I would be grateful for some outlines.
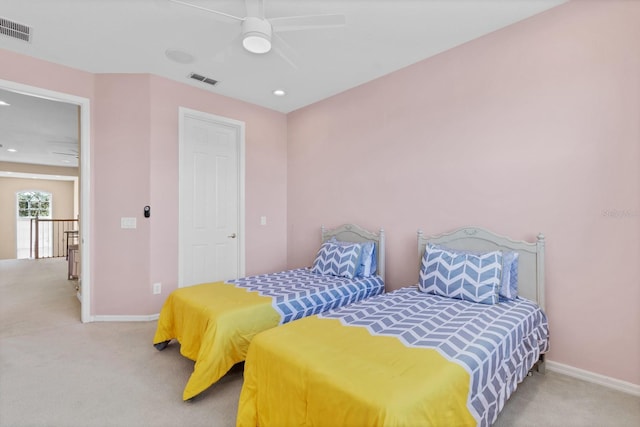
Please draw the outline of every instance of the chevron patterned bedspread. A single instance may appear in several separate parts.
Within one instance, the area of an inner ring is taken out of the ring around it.
[[[281,316],[280,325],[288,322],[356,302],[384,292],[384,284],[381,278],[377,276],[362,278],[350,279],[342,277],[314,274],[309,269],[303,268],[275,273],[248,277],[229,281],[237,286],[272,298],[273,307]]]
[[[542,353],[548,350],[548,326],[546,316],[535,303],[522,299],[491,305],[481,304],[422,293],[415,285],[297,321],[257,335],[249,349],[238,413],[238,426],[300,425],[427,425],[444,426],[491,425],[509,397]]]
[[[315,274],[306,269],[298,269],[278,273],[249,277],[227,282],[208,283],[177,289],[169,295],[161,310],[154,339],[154,344],[176,339],[181,343],[180,351],[183,356],[195,361],[194,370],[183,391],[183,399],[188,400],[199,394],[221,378],[235,364],[245,359],[250,342],[257,333],[296,319],[360,300],[383,292],[384,286],[380,277],[354,280]]]

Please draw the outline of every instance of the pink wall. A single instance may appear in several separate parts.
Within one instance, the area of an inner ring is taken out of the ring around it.
[[[89,221],[91,226],[92,294],[91,316],[148,315],[158,313],[168,293],[177,286],[178,268],[177,246],[178,238],[178,107],[182,106],[238,120],[245,122],[246,138],[245,144],[246,162],[245,187],[246,207],[246,274],[253,274],[286,269],[286,149],[286,115],[155,76],[136,74],[91,74],[0,49],[0,79],[88,98],[91,104],[91,188],[92,217]],[[120,228],[120,217],[137,217],[136,230]],[[162,295],[152,295],[151,284],[158,281],[163,283]],[[151,219],[145,219],[141,211],[146,204],[153,206]],[[260,215],[269,217],[267,226],[259,226]]]
[[[94,221],[93,236],[93,261],[92,314],[97,315],[123,315],[149,313],[153,306],[149,280],[150,237],[151,229],[150,222],[141,216],[143,206],[148,204],[150,185],[149,160],[150,156],[149,131],[151,125],[150,110],[150,88],[148,75],[98,74],[95,79],[94,126],[95,139],[92,145],[92,173],[93,181],[92,204]],[[120,217],[135,217],[137,221],[136,229],[121,229]]]
[[[288,115],[288,267],[311,264],[318,243],[310,238],[319,223],[331,226],[353,221],[373,229],[383,226],[387,233],[387,285],[391,289],[417,283],[416,229],[435,234],[466,225],[477,225],[514,238],[532,240],[539,231],[547,236],[547,307],[552,335],[551,360],[640,385],[640,163],[640,2],[573,2]]]
[[[163,294],[156,297],[160,304],[177,284],[178,228],[178,107],[181,106],[245,122],[245,217],[246,275],[278,271],[286,269],[286,115],[232,99],[219,96],[188,86],[159,77],[150,76],[151,91],[151,135],[150,171],[151,187],[149,203],[152,207],[151,266],[150,280],[147,284],[148,290],[153,282],[163,282]],[[267,226],[260,226],[260,216],[267,216]],[[161,305],[156,305],[153,309],[158,312]]]
[[[181,106],[245,122],[246,171],[245,176],[246,215],[246,273],[252,274],[284,269],[286,265],[286,115],[154,76],[113,74],[96,76],[96,141],[94,155],[97,180],[95,184],[96,223],[101,227],[95,238],[102,243],[95,256],[103,262],[96,269],[94,290],[95,314],[118,315],[158,313],[167,295],[177,287],[178,271],[178,110]],[[120,229],[120,217],[137,217],[138,228],[134,230]],[[162,282],[162,295],[152,295],[151,289],[154,282]],[[144,205],[150,205],[152,214],[148,220],[142,216]],[[261,214],[271,218],[266,227],[258,225]]]

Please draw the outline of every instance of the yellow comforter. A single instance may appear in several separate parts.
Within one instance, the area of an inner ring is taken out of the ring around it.
[[[183,399],[187,400],[202,392],[227,373],[233,365],[244,360],[250,343],[255,334],[278,325],[281,316],[272,308],[272,299],[223,282],[215,282],[177,289],[170,294],[161,310],[153,343],[155,344],[177,338],[181,345],[180,351],[183,356],[195,361],[194,370],[183,392]]]
[[[442,357],[435,349],[407,347],[394,337],[384,336],[372,336],[365,328],[343,326],[339,320],[311,316],[256,335],[248,352],[244,375],[244,383],[240,398],[237,422],[239,427],[296,426],[460,426],[477,425],[466,406],[469,390],[469,376],[463,367]],[[349,348],[348,355],[341,349]]]

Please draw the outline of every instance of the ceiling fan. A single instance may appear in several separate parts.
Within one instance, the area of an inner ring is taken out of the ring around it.
[[[72,156],[76,158],[77,160],[78,156],[78,153],[72,153],[56,152],[52,152],[52,154],[62,155],[67,156]]]
[[[346,24],[346,16],[339,14],[311,15],[278,17],[266,19],[265,0],[245,0],[246,16],[240,17],[185,1],[181,0],[168,0],[171,2],[205,11],[240,23],[241,31],[238,37],[242,42],[243,48],[248,52],[258,55],[265,54],[272,50],[295,68],[297,68],[294,62],[284,52],[285,48],[291,50],[283,39],[277,33],[289,31],[295,31],[324,28],[341,27]]]
[[[63,137],[60,139],[46,141],[47,143],[52,145],[51,150],[47,150],[52,154],[64,156],[69,156],[74,157],[78,160],[79,154],[77,147],[78,143],[72,140],[72,138]]]

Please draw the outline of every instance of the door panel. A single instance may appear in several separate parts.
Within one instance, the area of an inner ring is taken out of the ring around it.
[[[180,183],[180,286],[237,278],[240,273],[240,256],[238,236],[240,232],[240,192],[239,184],[241,143],[243,136],[242,128],[235,123],[226,123],[223,119],[202,114],[185,114],[181,124]]]

